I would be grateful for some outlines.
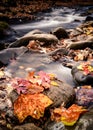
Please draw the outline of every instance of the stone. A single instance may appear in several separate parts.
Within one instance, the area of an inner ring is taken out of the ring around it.
[[[14,127],[13,130],[41,130],[43,129],[36,126],[32,123],[25,123],[27,124],[19,125]]]
[[[74,98],[75,98],[75,93],[73,87],[61,81],[57,80],[54,82],[58,82],[56,83],[60,86],[51,86],[48,91],[47,89],[44,93],[45,94],[53,101],[53,105],[50,106],[53,107],[59,107],[60,105],[67,106],[72,103]]]
[[[8,23],[4,22],[1,21],[0,24],[0,39],[2,39],[6,38],[10,36],[12,36],[16,33],[15,30],[14,30],[10,27]]]
[[[18,48],[8,48],[1,51],[0,52],[0,61],[2,64],[3,65],[8,65],[6,64],[10,63],[11,60],[15,60],[18,56],[22,54],[28,50],[26,47],[22,47]]]
[[[61,122],[49,121],[51,122],[46,122],[45,126],[45,130],[66,130],[64,124]]]
[[[74,41],[67,42],[68,46],[67,44],[67,48],[76,50],[77,49],[86,49],[84,48],[88,47],[92,49],[93,47],[93,37],[91,36],[89,36],[86,40],[73,42]]]
[[[57,28],[56,27],[53,31],[49,32],[54,35],[59,39],[64,38],[68,38],[69,37],[67,32],[64,28],[60,27]]]
[[[74,81],[80,85],[92,85],[93,83],[93,75],[91,74],[84,74],[84,71],[79,70],[77,67],[83,63],[86,63],[84,62],[80,61],[82,62],[78,62],[73,66],[71,71]],[[91,66],[93,66],[93,61],[89,62],[91,63]]]
[[[9,47],[14,47],[27,46],[29,42],[29,41],[33,40],[37,40],[44,43],[46,45],[48,45],[52,43],[58,43],[58,41],[57,37],[51,34],[33,34],[31,33],[33,32],[29,33],[25,35],[16,41],[10,44]]]

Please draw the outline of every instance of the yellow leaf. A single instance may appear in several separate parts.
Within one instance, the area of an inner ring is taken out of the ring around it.
[[[57,77],[56,76],[56,75],[52,73],[50,73],[49,76],[51,80]]]
[[[53,81],[51,81],[51,85],[55,86],[59,86],[57,82]]]
[[[4,73],[1,69],[0,73],[0,77],[1,79],[4,75]]]
[[[83,70],[83,69],[82,65],[79,65],[78,67],[77,65],[77,69],[82,70]]]

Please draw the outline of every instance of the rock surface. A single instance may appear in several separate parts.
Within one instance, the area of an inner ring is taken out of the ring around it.
[[[32,40],[37,40],[44,43],[44,44],[48,45],[52,43],[58,43],[58,41],[57,37],[51,34],[36,34],[28,33],[28,34],[22,37],[18,40],[10,44],[9,47],[17,47],[24,46],[28,45],[29,41]]]
[[[59,39],[64,38],[68,38],[69,37],[67,32],[64,28],[60,27],[58,27],[56,28],[49,33],[51,33],[57,37]]]

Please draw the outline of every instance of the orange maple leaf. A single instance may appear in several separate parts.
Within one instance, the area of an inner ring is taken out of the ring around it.
[[[17,117],[19,120],[19,122],[23,122],[26,117],[29,116],[34,117],[32,118],[39,119],[41,117],[43,117],[45,109],[45,108],[49,106],[53,103],[52,100],[50,100],[46,95],[39,93],[41,94],[32,94],[34,95],[28,94],[21,94],[18,98],[14,103],[14,113]]]
[[[51,114],[51,118],[52,120],[61,121],[65,124],[63,125],[72,126],[75,124],[79,117],[81,113],[88,111],[81,106],[79,106],[75,104],[72,105],[72,106],[67,109],[63,107],[62,108],[58,108],[54,109],[54,110]]]

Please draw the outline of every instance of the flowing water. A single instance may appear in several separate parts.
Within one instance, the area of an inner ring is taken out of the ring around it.
[[[52,8],[51,11],[43,13],[41,12],[36,15],[37,16],[37,20],[33,22],[24,24],[16,25],[11,26],[17,31],[26,33],[26,32],[31,30],[38,29],[49,32],[52,29],[56,27],[61,26],[67,29],[69,28],[73,28],[77,26],[83,21],[85,20],[86,16],[81,16],[81,14],[82,14],[86,11],[88,7],[81,7],[71,8],[65,7],[62,7],[58,8]]]
[[[35,29],[39,29],[43,31],[48,32],[52,29],[56,27],[61,26],[67,29],[75,28],[77,26],[85,20],[86,16],[82,16],[83,12],[84,14],[85,12],[88,7],[78,8],[72,8],[62,7],[60,8],[52,8],[51,11],[43,13],[41,12],[37,14],[37,20],[33,22],[17,25],[12,25],[12,29],[13,27],[21,36],[26,33]],[[64,81],[73,86],[73,79],[71,73],[71,69],[69,69],[66,67],[62,66],[62,64],[60,63],[50,62],[48,63],[49,58],[46,56],[41,54],[35,53],[36,54],[25,53],[27,54],[23,54],[15,63],[11,63],[7,68],[8,71],[12,72],[14,76],[25,76],[26,73],[25,70],[23,70],[29,68],[36,69],[34,70],[38,71],[42,70],[48,72],[55,73],[60,80]],[[20,68],[21,65],[24,69],[21,69]]]

